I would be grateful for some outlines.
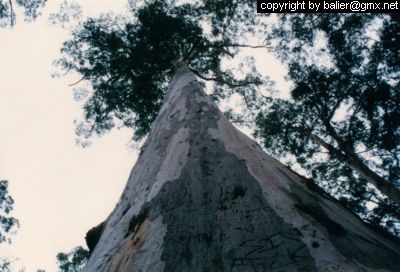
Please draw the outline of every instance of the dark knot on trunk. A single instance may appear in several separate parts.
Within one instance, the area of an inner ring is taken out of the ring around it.
[[[90,255],[93,251],[98,242],[99,241],[104,229],[105,222],[102,222],[102,223],[90,229],[87,233],[85,238],[87,246],[88,246],[89,249],[89,253]]]

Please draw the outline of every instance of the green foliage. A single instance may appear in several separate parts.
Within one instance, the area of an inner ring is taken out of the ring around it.
[[[190,69],[203,79],[217,82],[217,91],[231,86],[243,89],[246,85],[248,92],[255,92],[254,85],[260,85],[262,81],[258,74],[249,74],[237,80],[231,72],[222,70],[221,63],[224,57],[233,57],[237,51],[234,45],[236,36],[228,34],[228,25],[235,25],[232,20],[236,16],[233,10],[215,14],[211,10],[210,3],[183,4],[176,6],[166,1],[155,0],[139,7],[133,5],[129,20],[119,20],[109,15],[104,15],[96,19],[90,18],[77,27],[73,32],[73,38],[65,42],[62,48],[63,57],[57,63],[65,70],[78,72],[84,80],[91,82],[93,91],[84,104],[85,122],[77,125],[77,135],[88,139],[93,133],[100,135],[115,127],[116,121],[121,125],[134,128],[136,141],[146,134],[159,109],[169,81],[175,70],[174,63],[181,60],[185,61]],[[221,25],[213,25],[212,33],[206,33],[203,28],[206,19],[220,21],[221,17],[229,15],[231,19]],[[238,3],[230,7],[237,11]]]
[[[4,180],[0,180],[0,243],[5,242],[11,242],[9,235],[15,233],[17,228],[19,227],[19,223],[17,219],[9,215],[13,209],[14,202],[13,198],[9,195],[8,190],[8,181]]]
[[[22,7],[24,10],[25,20],[30,21],[36,19],[40,14],[39,9],[45,5],[47,1],[48,0],[15,0],[18,6]]]
[[[5,272],[12,272],[11,269],[11,261],[7,259],[1,258],[0,259],[0,271]]]
[[[400,236],[400,206],[370,186],[359,172],[345,164],[345,160],[361,163],[384,179],[384,183],[399,189],[400,182],[400,66],[400,25],[399,18],[394,15],[370,14],[286,14],[280,16],[277,25],[269,34],[270,43],[278,57],[287,64],[290,78],[295,85],[291,100],[274,99],[267,111],[260,113],[257,119],[257,136],[262,138],[267,149],[277,156],[296,157],[296,162],[306,169],[311,176],[331,194],[339,198],[363,218]],[[330,149],[322,148],[317,138],[329,145]]]
[[[0,243],[6,242],[11,243],[10,234],[14,234],[19,226],[18,220],[10,215],[13,209],[14,202],[13,198],[9,195],[8,188],[8,181],[4,180],[0,180]],[[6,258],[0,257],[0,271],[5,272],[11,272],[11,267],[12,261]]]
[[[80,246],[78,246],[68,253],[58,253],[56,257],[60,272],[77,272],[82,271],[82,270],[86,264],[89,257],[89,251],[85,249]]]
[[[78,3],[66,0],[64,0],[60,5],[58,11],[49,15],[49,23],[54,26],[61,26],[62,28],[66,28],[68,24],[75,20],[79,20],[81,18],[82,14],[82,9],[80,5]]]
[[[44,6],[47,0],[0,0],[0,27],[7,27],[7,26],[11,27],[15,25],[16,21],[15,7],[19,7],[23,8],[24,13],[25,17],[25,21],[32,21],[36,19],[40,14],[39,9]]]

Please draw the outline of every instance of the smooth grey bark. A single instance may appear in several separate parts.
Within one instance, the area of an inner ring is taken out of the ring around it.
[[[333,199],[311,186],[307,180],[293,172],[271,157],[265,154],[257,143],[235,129],[203,91],[193,74],[183,65],[177,71],[171,82],[163,105],[146,141],[121,197],[113,212],[103,223],[89,232],[87,236],[93,250],[84,271],[241,271],[400,271],[400,245],[394,238],[386,237],[374,231]]]

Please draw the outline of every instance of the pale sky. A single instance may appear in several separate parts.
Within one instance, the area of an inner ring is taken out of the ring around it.
[[[20,16],[14,29],[0,29],[0,178],[9,180],[9,191],[15,201],[15,209],[13,215],[20,220],[21,226],[11,245],[0,244],[0,256],[7,256],[13,259],[19,258],[14,265],[19,267],[25,266],[28,272],[41,268],[47,271],[57,271],[56,254],[61,251],[66,252],[79,245],[85,245],[84,236],[88,230],[106,218],[117,202],[137,156],[134,150],[127,148],[131,133],[127,130],[116,130],[99,139],[95,139],[91,147],[84,149],[76,145],[73,120],[81,116],[81,110],[78,103],[73,100],[72,88],[67,86],[75,81],[75,77],[52,78],[51,74],[56,70],[51,64],[59,55],[60,44],[67,36],[61,29],[48,26],[46,13],[57,10],[57,1],[49,1],[43,15],[36,22],[26,24]],[[93,14],[110,9],[118,10],[124,7],[126,1],[85,0],[84,9]]]
[[[131,133],[128,129],[115,130],[99,139],[94,139],[92,145],[86,149],[76,146],[73,119],[79,119],[82,113],[79,104],[73,100],[72,87],[67,86],[75,82],[78,77],[70,76],[52,79],[51,75],[56,69],[51,63],[59,57],[60,44],[68,37],[64,30],[47,25],[48,14],[57,10],[60,1],[48,1],[41,18],[32,23],[24,23],[21,15],[14,29],[0,29],[0,179],[9,179],[9,191],[15,201],[13,216],[19,219],[21,226],[17,234],[12,237],[12,245],[0,244],[0,256],[8,257],[15,261],[15,267],[25,267],[27,272],[35,271],[40,267],[48,272],[57,271],[56,256],[57,252],[68,252],[76,246],[85,245],[84,236],[89,229],[104,220],[112,210],[117,202],[137,157],[136,152],[128,147]],[[85,13],[90,15],[109,10],[120,11],[125,8],[125,0],[84,0],[82,6]],[[275,60],[265,57],[259,61],[259,68],[278,79],[278,89],[284,87],[284,70]]]

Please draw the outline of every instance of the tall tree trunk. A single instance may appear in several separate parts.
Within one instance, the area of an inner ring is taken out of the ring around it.
[[[356,172],[362,177],[369,183],[373,185],[384,194],[386,195],[393,201],[400,205],[400,190],[394,185],[390,183],[370,169],[354,152],[344,147],[339,150],[316,135],[311,133],[310,138],[318,144],[319,144],[326,149],[333,155],[342,160],[345,164]]]
[[[165,100],[117,206],[105,222],[88,232],[87,239],[92,251],[85,271],[287,271],[385,271],[398,271],[400,264],[400,246],[397,240],[377,233],[334,200],[307,185],[307,181],[264,153],[256,143],[234,128],[202,90],[195,77],[186,67],[182,65],[177,71],[170,84]]]

